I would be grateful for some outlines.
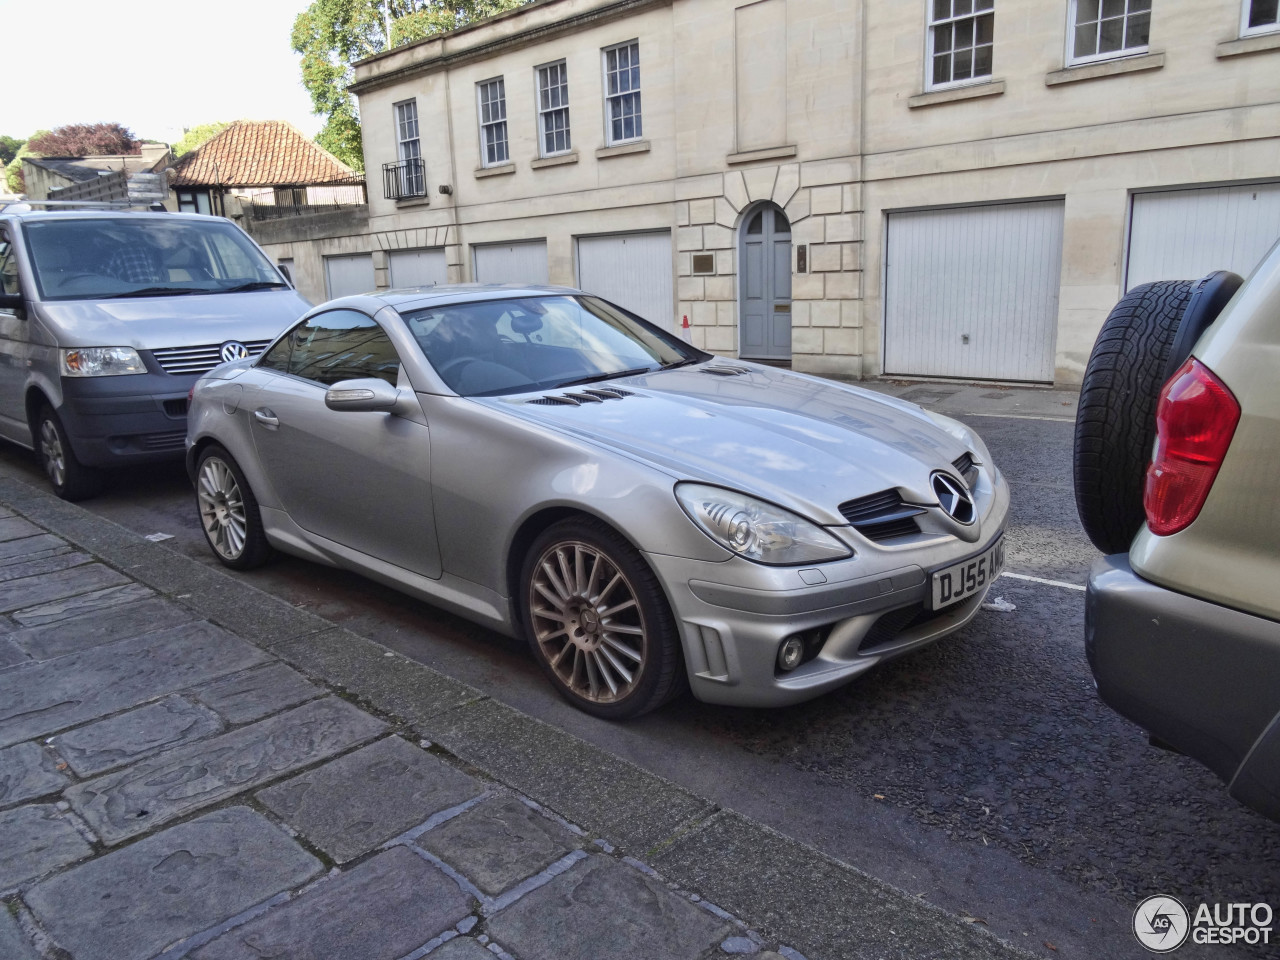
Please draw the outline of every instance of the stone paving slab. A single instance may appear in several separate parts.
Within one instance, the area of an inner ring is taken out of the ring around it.
[[[488,950],[474,939],[467,937],[460,937],[449,941],[431,952],[430,956],[431,960],[494,960],[495,954]]]
[[[834,960],[988,960],[1024,955],[1002,945],[996,938],[869,876],[735,813],[722,812],[699,828],[676,839],[649,862],[667,878],[697,892],[734,914],[751,917],[766,929],[790,928],[795,947],[810,956]],[[802,930],[794,930],[797,915],[810,919]]]
[[[0,835],[4,840],[0,845],[0,891],[4,891],[88,856],[93,852],[91,846],[53,804],[22,806],[0,813]]]
[[[193,704],[178,696],[168,696],[161,700],[57,736],[53,741],[58,751],[78,777],[90,777],[120,765],[137,761],[165,749],[170,749],[220,732],[224,728],[218,717],[206,708]]]
[[[11,615],[13,620],[23,626],[38,626],[153,598],[154,592],[134,582],[123,585],[94,591],[15,611]]]
[[[638,857],[712,811],[711,804],[679,786],[616,757],[557,728],[491,700],[483,700],[437,718],[423,733],[459,758],[493,774],[496,778],[580,825],[624,847]]]
[[[35,950],[18,925],[17,918],[0,904],[0,958],[7,960],[38,960]]]
[[[580,839],[563,827],[531,809],[524,803],[509,797],[498,797],[488,801],[418,838],[416,843],[451,865],[488,896],[495,897],[521,881],[539,872],[581,845]]]
[[[40,535],[46,533],[43,529],[20,517],[11,516],[0,520],[0,541],[18,540]]]
[[[0,670],[25,662],[30,659],[23,649],[13,640],[8,637],[0,637]]]
[[[171,750],[118,771],[72,787],[64,795],[106,844],[113,845],[147,832],[168,821],[230,797],[306,765],[320,761],[381,733],[387,725],[340,699],[328,697],[213,738]]]
[[[602,855],[593,855],[489,919],[488,933],[505,948],[523,960],[695,960],[706,951],[737,931],[736,927],[671,892],[663,884],[618,861]]]
[[[347,862],[442,811],[479,795],[483,789],[478,782],[421,749],[397,737],[389,737],[259,793],[257,799],[339,863]]]
[[[40,531],[36,535],[18,539],[0,542],[0,562],[6,562],[15,558],[19,559],[35,556],[45,556],[59,550],[70,550],[65,541],[50,534]]]
[[[176,826],[39,883],[27,893],[26,900],[46,931],[78,960],[148,960],[170,944],[211,927],[320,873],[321,864],[263,816],[245,807],[231,807]]]
[[[31,577],[37,577],[88,564],[92,559],[89,555],[79,552],[67,551],[41,557],[32,558],[0,565],[0,583]]]
[[[450,929],[471,911],[472,901],[461,892],[456,883],[431,864],[404,847],[396,847],[340,875],[322,881],[291,902],[229,932],[191,954],[192,960],[259,960],[275,957],[297,960],[397,960]]]
[[[246,723],[321,695],[324,691],[284,664],[277,661],[200,686],[193,691],[193,695],[232,724]]]
[[[27,652],[33,659],[44,660],[122,639],[127,639],[164,628],[195,621],[197,616],[183,606],[152,596],[110,609],[96,610],[41,625],[21,628],[8,635],[9,639]]]
[[[103,717],[154,698],[264,662],[266,655],[258,648],[208,623],[193,623],[93,648],[60,659],[20,665],[0,674],[0,747]]]
[[[131,583],[128,577],[118,571],[98,563],[87,563],[72,568],[8,581],[0,593],[0,610],[13,611],[57,601],[114,586],[120,586]]]
[[[12,805],[43,795],[60,791],[71,779],[57,768],[57,761],[51,754],[35,743],[26,742],[0,749],[0,807]]]

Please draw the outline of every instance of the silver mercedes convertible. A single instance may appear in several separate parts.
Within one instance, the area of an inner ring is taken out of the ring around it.
[[[862,389],[753,363],[715,357],[598,298],[562,288],[460,285],[346,298],[314,308],[256,359],[220,365],[195,383],[190,407],[186,453],[203,529],[220,562],[240,570],[260,565],[276,550],[355,571],[510,636],[524,636],[554,686],[576,707],[618,720],[654,709],[687,687],[704,702],[752,706],[788,705],[836,688],[879,663],[935,641],[971,621],[1002,566],[1008,488],[979,437],[961,423]]]

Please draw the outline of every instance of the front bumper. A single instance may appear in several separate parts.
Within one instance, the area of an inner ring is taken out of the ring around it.
[[[111,466],[182,458],[185,447],[187,396],[198,375],[180,376],[149,373],[116,378],[62,378],[62,402],[57,412],[68,434],[77,459],[87,466]]]
[[[1091,568],[1086,597],[1086,652],[1102,700],[1155,737],[1208,767],[1228,784],[1230,795],[1274,819],[1280,819],[1280,623],[1183,594],[1146,581],[1131,569],[1126,553],[1099,559]]]
[[[875,665],[927,645],[964,626],[976,615],[989,587],[942,611],[927,611],[930,583],[925,567],[911,562],[869,573],[870,558],[857,558],[805,568],[760,566],[740,558],[714,563],[649,553],[645,556],[663,583],[682,632],[689,681],[693,694],[705,702],[748,707],[777,707],[804,701],[846,684]],[[790,673],[777,673],[776,660],[780,644],[790,635],[818,633],[820,648],[815,656]],[[985,552],[1003,533],[1003,509],[997,527],[977,543],[947,545],[954,555],[942,555],[936,567]],[[812,583],[820,572],[827,582]]]

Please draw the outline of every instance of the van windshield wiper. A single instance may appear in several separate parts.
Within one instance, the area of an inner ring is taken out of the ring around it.
[[[278,281],[251,281],[245,283],[223,288],[217,291],[221,293],[240,292],[263,289],[287,287],[288,284]]]
[[[549,388],[556,389],[565,387],[581,385],[611,379],[653,372],[656,368],[652,366],[644,366],[626,370],[597,374],[560,382]]]
[[[125,298],[159,296],[200,294],[212,292],[206,289],[195,289],[187,287],[159,286],[151,286],[121,293],[107,294],[108,298]]]

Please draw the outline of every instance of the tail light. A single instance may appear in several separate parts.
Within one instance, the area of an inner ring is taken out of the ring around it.
[[[1166,384],[1161,393],[1157,410],[1157,436],[1151,464],[1147,471],[1144,502],[1148,528],[1156,535],[1167,536],[1183,530],[1195,520],[1204,504],[1229,447],[1240,417],[1240,406],[1228,388],[1206,367],[1193,357],[1189,359]]]

